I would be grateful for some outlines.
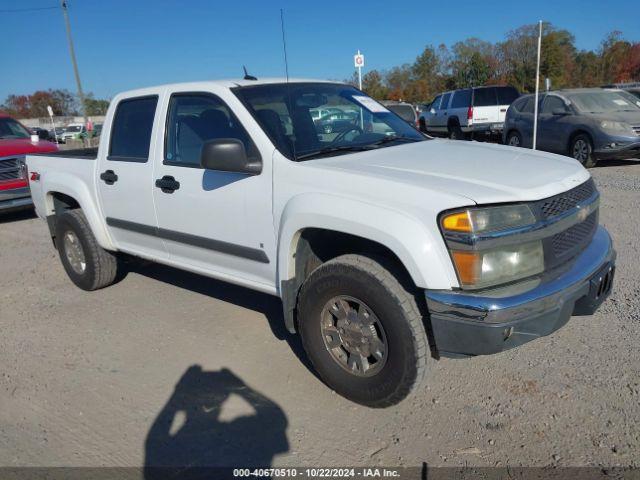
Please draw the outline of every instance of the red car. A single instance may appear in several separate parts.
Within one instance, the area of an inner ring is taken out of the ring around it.
[[[41,140],[33,141],[30,132],[21,124],[6,114],[0,113],[0,212],[17,209],[30,207],[32,203],[28,185],[27,172],[24,160],[26,154],[57,152],[58,148],[55,143]]]

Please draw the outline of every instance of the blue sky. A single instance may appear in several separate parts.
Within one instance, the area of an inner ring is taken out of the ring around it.
[[[503,39],[506,31],[542,19],[575,34],[578,49],[595,49],[608,32],[619,29],[628,40],[640,40],[637,0],[619,0],[613,7],[605,0],[538,0],[534,2],[495,1],[469,2],[458,0],[452,10],[453,2],[387,0],[353,1],[233,0],[68,0],[76,51],[84,89],[95,93],[97,97],[108,98],[122,90],[170,82],[240,77],[243,63],[256,76],[282,76],[284,72],[280,26],[280,7],[285,9],[290,75],[295,76],[336,79],[348,78],[353,72],[353,54],[360,48],[366,56],[366,69],[383,69],[414,60],[426,44],[451,44],[472,36],[494,42]],[[59,4],[59,0],[0,0],[0,27],[4,41],[0,53],[2,72],[0,84],[0,103],[10,93],[22,94],[49,88],[75,89],[61,10],[54,9],[25,12],[6,12],[15,9],[52,7]]]

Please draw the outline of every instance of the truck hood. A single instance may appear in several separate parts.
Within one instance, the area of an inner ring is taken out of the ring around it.
[[[520,148],[482,143],[435,139],[428,141],[407,144],[310,161],[318,166],[362,175],[379,177],[398,183],[409,184],[431,190],[436,190],[465,197],[479,204],[538,200],[564,192],[587,180],[591,175],[576,161],[568,157]]]
[[[16,155],[22,155],[38,153],[47,153],[59,150],[56,144],[51,142],[41,140],[37,142],[32,142],[29,138],[24,139],[0,139],[0,157],[4,157]]]

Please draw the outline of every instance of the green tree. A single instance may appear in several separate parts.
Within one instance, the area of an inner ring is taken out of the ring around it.
[[[95,99],[93,94],[89,92],[85,97],[86,114],[89,116],[98,116],[105,115],[109,106],[110,102],[109,100],[99,99]]]
[[[363,90],[370,96],[376,99],[383,100],[387,98],[388,93],[388,89],[384,82],[383,75],[379,71],[375,70],[371,70],[364,75],[362,79]]]

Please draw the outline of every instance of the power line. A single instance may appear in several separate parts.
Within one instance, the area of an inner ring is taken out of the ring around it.
[[[14,9],[4,9],[0,10],[0,13],[9,13],[30,12],[37,11],[50,10],[57,9],[60,7],[56,6],[53,6],[49,7],[36,7],[32,8]]]

